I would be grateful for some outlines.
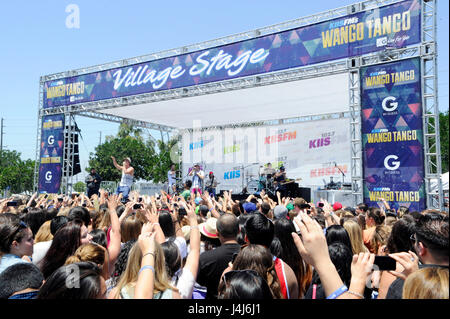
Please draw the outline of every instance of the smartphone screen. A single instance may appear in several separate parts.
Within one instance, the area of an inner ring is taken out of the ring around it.
[[[375,256],[374,266],[375,265],[377,265],[379,271],[380,270],[395,270],[396,268],[396,260],[388,256]]]
[[[7,207],[13,207],[17,206],[17,202],[15,201],[9,201],[11,202],[7,202]]]

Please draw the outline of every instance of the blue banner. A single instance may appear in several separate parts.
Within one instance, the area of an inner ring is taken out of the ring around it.
[[[421,39],[421,0],[409,0],[394,4],[299,28],[214,48],[109,70],[44,82],[44,108],[108,99],[190,86],[241,77],[305,66],[328,61],[357,56],[390,48],[399,48],[419,43]]]
[[[420,63],[419,57],[408,60],[369,67],[361,69],[361,94],[364,183],[364,202],[370,205],[376,205],[383,197],[393,208],[397,208],[401,205],[409,207],[410,211],[420,211],[426,208],[426,200],[424,182],[424,157]]]
[[[39,181],[38,192],[41,193],[58,193],[61,183],[64,145],[64,126],[65,120],[64,115],[53,115],[49,116],[45,116],[42,121],[42,127],[40,151]]]

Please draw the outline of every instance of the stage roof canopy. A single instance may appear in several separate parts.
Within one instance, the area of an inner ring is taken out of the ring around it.
[[[203,95],[136,105],[131,105],[102,110],[100,112],[116,116],[184,129],[192,128],[194,121],[200,121],[202,127],[223,126],[269,120],[283,119],[304,116],[348,111],[349,107],[348,80],[348,74],[344,73],[309,79],[264,86]]]

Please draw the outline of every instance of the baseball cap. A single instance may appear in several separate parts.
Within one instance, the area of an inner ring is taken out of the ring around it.
[[[279,205],[277,205],[274,209],[274,218],[277,219],[283,218],[287,216],[288,212],[288,210],[285,206]]]
[[[294,205],[292,203],[288,203],[286,207],[288,210],[289,211],[293,210],[294,209]]]
[[[343,207],[341,203],[339,202],[335,202],[333,205],[333,210],[336,211],[342,208]]]
[[[245,211],[247,212],[251,212],[256,210],[257,208],[255,204],[251,202],[247,202],[242,205]]]

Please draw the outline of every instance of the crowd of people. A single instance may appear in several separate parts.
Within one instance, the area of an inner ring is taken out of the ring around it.
[[[318,202],[310,204],[301,198],[278,197],[274,199],[263,193],[234,201],[230,192],[223,192],[223,196],[196,192],[188,184],[180,195],[165,192],[152,196],[140,195],[137,191],[109,193],[103,189],[89,197],[85,194],[57,195],[35,194],[29,198],[21,197],[7,198],[0,201],[0,298],[21,299],[286,299],[449,299],[449,270],[448,213],[432,210],[411,213],[405,206],[393,211],[386,202],[379,207],[369,207],[363,203],[353,207],[344,207],[339,203]],[[381,261],[394,260],[394,267],[386,267]]]

